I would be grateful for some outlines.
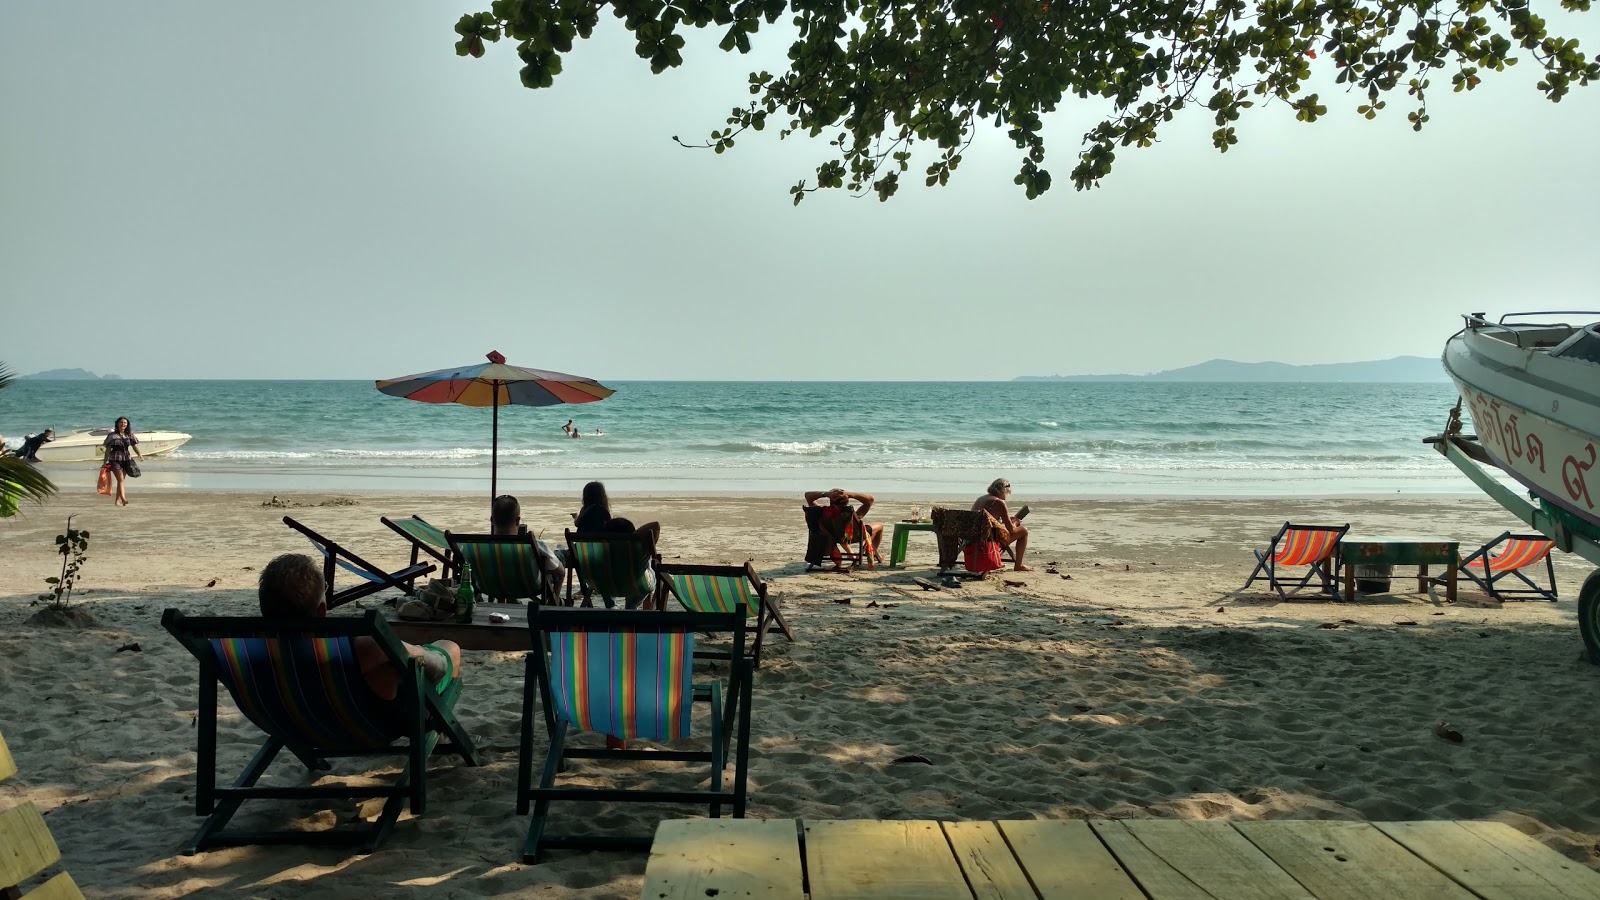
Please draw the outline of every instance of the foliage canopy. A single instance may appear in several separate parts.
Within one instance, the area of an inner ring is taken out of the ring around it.
[[[487,41],[515,40],[525,87],[550,88],[577,40],[590,38],[605,6],[635,38],[637,52],[656,74],[683,63],[684,29],[717,29],[723,51],[750,52],[752,36],[789,14],[798,33],[788,48],[788,71],[749,75],[750,103],[736,108],[704,145],[723,153],[747,130],[826,136],[834,149],[814,174],[791,188],[796,204],[810,191],[834,187],[892,197],[917,153],[930,160],[923,173],[927,185],[945,185],[981,122],[1003,128],[1024,156],[1015,180],[1032,199],[1050,188],[1042,119],[1070,95],[1101,100],[1110,108],[1104,119],[1086,133],[1070,178],[1079,190],[1095,186],[1110,171],[1119,147],[1149,147],[1161,126],[1187,107],[1203,106],[1214,119],[1213,145],[1224,152],[1238,141],[1235,123],[1244,109],[1264,100],[1283,101],[1300,121],[1313,122],[1328,111],[1317,93],[1306,91],[1315,66],[1329,66],[1338,84],[1365,96],[1357,112],[1370,119],[1385,111],[1389,94],[1404,88],[1408,121],[1418,131],[1428,120],[1426,94],[1445,73],[1454,91],[1473,90],[1488,71],[1504,71],[1522,51],[1544,70],[1537,88],[1552,101],[1600,76],[1600,66],[1579,50],[1577,41],[1553,34],[1525,0],[920,0],[898,3],[881,0],[493,0],[491,10],[463,16],[456,26],[458,55],[482,56]],[[1591,0],[1559,0],[1566,11],[1588,11]]]
[[[55,486],[29,463],[14,457],[0,456],[0,517],[7,517],[15,513],[17,501],[23,498],[41,501],[55,491]],[[0,363],[0,392],[12,383],[15,377]]]

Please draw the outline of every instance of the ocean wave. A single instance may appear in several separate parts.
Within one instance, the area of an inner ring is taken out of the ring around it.
[[[1055,428],[1059,427],[1059,423],[1052,421],[1040,421],[1035,424],[1044,427],[1051,428]]]
[[[490,448],[408,449],[391,450],[330,448],[311,451],[267,450],[228,450],[202,451],[179,449],[169,455],[173,459],[253,462],[323,460],[347,461],[352,460],[392,461],[423,460],[445,462],[487,460],[493,455]],[[501,460],[548,456],[564,453],[564,450],[537,448],[503,448],[498,455]]]

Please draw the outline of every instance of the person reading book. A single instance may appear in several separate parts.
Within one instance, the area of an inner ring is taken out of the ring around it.
[[[1030,509],[1025,505],[1015,517],[1010,514],[1006,501],[1012,490],[1009,480],[997,478],[989,486],[986,493],[975,500],[972,507],[973,511],[985,511],[991,514],[1006,532],[1004,543],[1012,548],[1015,571],[1033,571],[1024,562],[1029,533],[1022,521]]]

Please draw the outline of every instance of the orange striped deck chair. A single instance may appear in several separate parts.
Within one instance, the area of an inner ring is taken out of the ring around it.
[[[1253,550],[1257,564],[1243,588],[1249,588],[1255,581],[1264,580],[1285,600],[1304,589],[1316,578],[1316,589],[1330,595],[1337,596],[1338,544],[1351,526],[1302,526],[1286,522],[1265,550]],[[1305,575],[1296,581],[1293,574],[1280,574],[1280,567],[1306,567]]]
[[[1463,559],[1459,571],[1497,601],[1524,600],[1536,597],[1553,602],[1559,600],[1551,558],[1554,542],[1541,534],[1514,534],[1507,531]],[[1545,565],[1548,588],[1541,586],[1525,574],[1524,570],[1537,566],[1542,561]],[[1509,587],[1502,585],[1502,580],[1514,576],[1523,587]]]

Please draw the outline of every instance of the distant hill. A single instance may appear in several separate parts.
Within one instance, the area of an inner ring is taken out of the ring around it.
[[[1139,381],[1168,382],[1355,382],[1382,383],[1405,382],[1444,382],[1448,380],[1438,358],[1403,356],[1385,360],[1359,362],[1301,365],[1272,362],[1249,363],[1218,359],[1187,367],[1142,375],[1123,374],[1085,375],[1018,376],[1012,380],[1020,382],[1116,382]]]
[[[92,372],[81,368],[63,368],[47,370],[24,376],[22,378],[38,380],[120,380],[121,376],[110,374],[99,376]]]

